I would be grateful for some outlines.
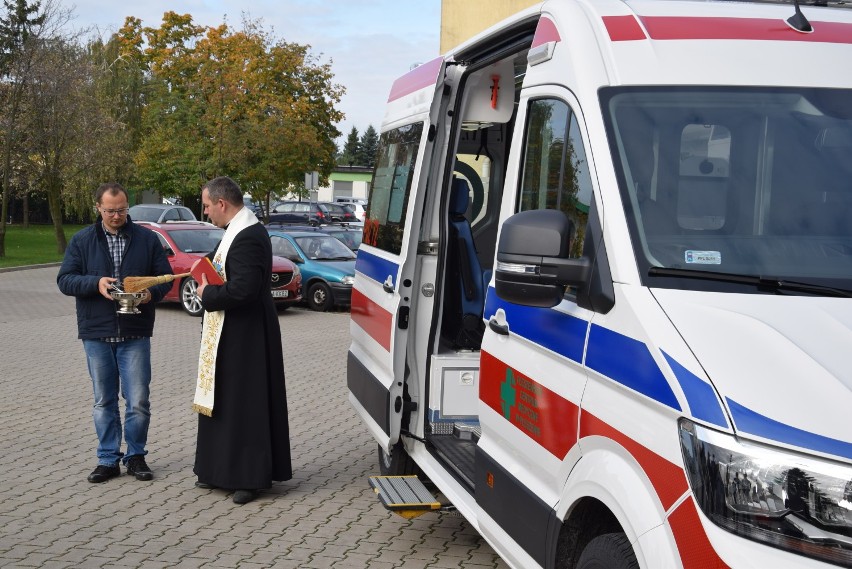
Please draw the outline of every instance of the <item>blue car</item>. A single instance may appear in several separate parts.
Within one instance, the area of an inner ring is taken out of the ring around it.
[[[285,229],[269,229],[273,254],[290,259],[298,265],[302,275],[302,290],[307,291],[303,295],[311,309],[318,311],[325,311],[335,306],[344,307],[350,306],[355,270],[355,253],[333,236],[324,233],[312,231],[289,231]]]

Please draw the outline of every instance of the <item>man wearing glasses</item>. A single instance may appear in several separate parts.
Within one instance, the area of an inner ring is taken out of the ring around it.
[[[173,273],[167,258],[155,233],[133,223],[127,214],[129,202],[127,191],[118,183],[105,183],[96,190],[95,199],[100,217],[95,223],[74,235],[68,246],[56,280],[62,293],[76,298],[78,336],[83,342],[94,393],[93,419],[99,442],[97,450],[98,465],[88,477],[89,482],[100,483],[121,474],[119,464],[123,461],[128,473],[143,481],[152,480],[153,474],[145,462],[147,436],[150,419],[149,388],[151,377],[150,344],[155,318],[154,303],[162,299],[172,285],[168,282],[146,290],[145,297],[139,306],[140,314],[117,314],[118,303],[110,296],[110,290],[128,276],[153,276]],[[119,410],[119,392],[125,399],[125,420],[122,428]],[[121,452],[122,431],[126,445],[126,453]]]

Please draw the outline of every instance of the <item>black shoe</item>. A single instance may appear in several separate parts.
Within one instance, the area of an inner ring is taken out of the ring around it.
[[[250,502],[257,498],[258,492],[254,490],[237,490],[234,494],[232,499],[235,504],[245,504]]]
[[[200,489],[215,489],[217,488],[213,485],[199,481],[196,481],[194,486]]]
[[[117,464],[113,466],[98,465],[92,473],[86,479],[91,483],[101,483],[111,478],[117,477],[121,474],[119,466]]]
[[[128,475],[134,475],[138,481],[149,481],[153,479],[153,473],[147,465],[143,456],[140,455],[136,455],[129,458],[126,465]]]

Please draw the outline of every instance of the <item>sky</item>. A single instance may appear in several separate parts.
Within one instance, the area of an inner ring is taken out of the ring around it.
[[[261,22],[263,29],[279,39],[311,46],[311,53],[322,63],[331,63],[335,83],[345,86],[346,91],[338,107],[346,116],[338,127],[342,134],[338,141],[341,146],[353,126],[362,134],[370,124],[378,131],[383,117],[385,103],[394,80],[408,71],[413,65],[431,60],[439,54],[441,0],[259,0],[245,1],[223,0],[145,0],[141,2],[121,2],[113,0],[60,0],[60,4],[72,14],[71,26],[78,30],[90,28],[105,39],[120,28],[127,16],[139,17],[143,26],[160,27],[164,13],[168,11],[191,15],[196,25],[217,26],[224,22],[240,30],[244,17]]]

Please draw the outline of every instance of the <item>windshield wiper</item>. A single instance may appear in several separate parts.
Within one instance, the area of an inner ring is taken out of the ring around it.
[[[689,269],[658,267],[651,267],[648,272],[649,276],[664,276],[699,279],[750,285],[773,290],[777,292],[784,291],[809,293],[818,295],[848,298],[852,297],[852,291],[816,284],[785,280],[773,277],[727,273]]]

